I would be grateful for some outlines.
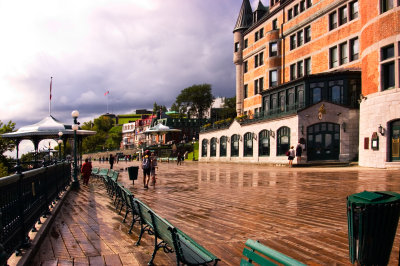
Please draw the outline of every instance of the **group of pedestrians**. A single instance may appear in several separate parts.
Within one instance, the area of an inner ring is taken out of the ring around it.
[[[294,158],[296,157],[297,159],[297,164],[301,163],[301,157],[303,149],[303,145],[299,142],[298,143],[295,150],[293,145],[292,145],[287,153],[288,158],[289,162],[289,167],[292,167]]]
[[[144,188],[147,189],[151,178],[151,185],[155,186],[156,180],[156,175],[157,159],[157,155],[156,157],[153,151],[150,155],[150,152],[151,151],[146,150],[143,157],[142,164],[143,176],[143,180]]]

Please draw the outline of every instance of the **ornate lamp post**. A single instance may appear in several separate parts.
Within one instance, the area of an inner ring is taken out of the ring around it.
[[[193,152],[193,156],[192,160],[195,161],[195,150],[194,149],[195,139],[193,136],[192,144]]]
[[[62,157],[61,146],[63,141],[62,140],[63,133],[61,131],[58,133],[59,137],[58,141],[57,141],[59,145],[59,161],[63,160],[62,159]]]
[[[77,164],[77,135],[76,133],[79,128],[79,124],[77,121],[78,115],[79,117],[79,112],[76,110],[74,110],[71,114],[74,120],[74,125],[73,123],[72,128],[74,132],[74,161],[73,168],[74,166],[73,173],[73,178],[72,187],[75,188],[79,188],[79,182],[77,177],[78,173]]]

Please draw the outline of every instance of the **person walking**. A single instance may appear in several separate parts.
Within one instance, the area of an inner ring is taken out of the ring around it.
[[[300,164],[301,162],[302,148],[303,150],[302,145],[299,141],[296,147],[296,152],[297,164]]]
[[[114,160],[114,156],[111,154],[110,153],[109,159],[110,169],[113,169]]]
[[[88,185],[88,184],[92,170],[92,165],[88,158],[86,158],[84,163],[83,164],[81,168],[82,177],[83,181],[83,185]]]
[[[177,165],[181,165],[181,156],[180,152],[178,152],[177,157]]]
[[[156,180],[156,174],[157,160],[157,156],[153,153],[155,152],[152,152],[150,157],[151,169],[151,175],[152,181],[151,183],[154,187],[155,186]]]
[[[147,152],[146,150],[142,161],[143,179],[144,188],[147,189],[148,189],[148,184],[150,180],[151,164],[150,158],[148,154],[148,150]]]
[[[289,149],[288,153],[289,167],[292,167],[294,156],[295,158],[295,153],[294,146],[291,146],[290,151]]]

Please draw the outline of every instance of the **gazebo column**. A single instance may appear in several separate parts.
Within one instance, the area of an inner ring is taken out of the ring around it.
[[[21,168],[19,156],[19,145],[21,141],[21,139],[17,139],[15,140],[16,148],[16,165],[15,167],[16,173],[21,173]]]
[[[35,138],[33,139],[32,140],[32,141],[34,145],[34,151],[35,149],[34,158],[34,168],[37,168],[38,164],[38,148],[40,140],[40,139]]]

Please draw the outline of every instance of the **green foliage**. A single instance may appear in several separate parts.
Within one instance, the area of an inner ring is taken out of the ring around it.
[[[1,161],[0,163],[0,177],[4,177],[9,175],[8,168],[9,167],[5,166]]]
[[[96,135],[90,136],[84,139],[82,145],[82,149],[84,153],[89,153],[103,150],[108,149],[110,150],[119,148],[122,137],[122,126],[114,126],[114,120],[108,117],[104,116],[100,116],[99,118],[95,119],[93,123],[90,121],[83,124],[81,128],[83,129],[92,130],[96,131]],[[89,127],[93,124],[92,128]]]
[[[179,113],[187,113],[189,118],[192,115],[196,115],[199,119],[203,118],[204,113],[210,108],[214,99],[212,95],[212,89],[210,84],[202,84],[198,85],[193,85],[190,87],[183,89],[176,99],[176,104],[179,108]]]
[[[15,148],[15,144],[13,140],[8,138],[4,138],[0,137],[0,155],[2,156],[3,153],[7,151],[11,151]],[[13,132],[15,128],[15,123],[14,123],[11,121],[10,120],[7,124],[3,124],[0,120],[0,134],[4,134],[6,133]]]
[[[153,112],[156,113],[161,109],[163,113],[167,112],[168,111],[166,107],[167,106],[159,105],[155,102],[154,103],[153,108]]]

